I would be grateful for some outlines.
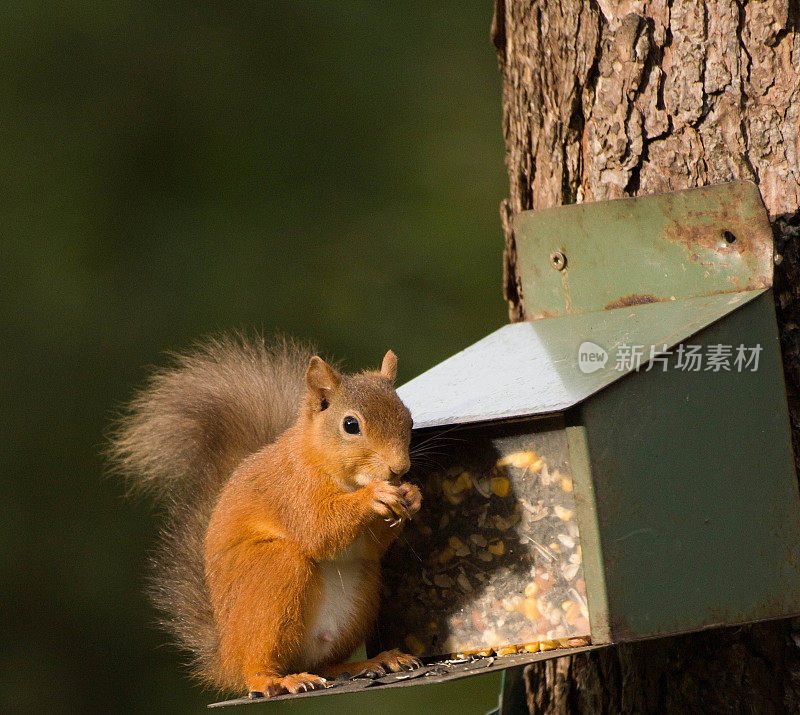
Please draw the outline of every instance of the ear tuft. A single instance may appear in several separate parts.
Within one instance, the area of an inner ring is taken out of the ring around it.
[[[341,377],[337,371],[332,368],[321,358],[317,356],[313,356],[310,360],[305,377],[307,388],[321,403],[326,406],[330,393],[338,388],[341,383]]]
[[[397,372],[397,358],[393,351],[389,350],[383,358],[381,369],[381,374],[385,377],[394,382]]]

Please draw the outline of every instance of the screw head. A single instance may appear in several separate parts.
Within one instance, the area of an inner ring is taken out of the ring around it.
[[[550,256],[550,262],[553,268],[559,271],[563,271],[567,264],[567,260],[565,254],[560,251],[553,251]]]

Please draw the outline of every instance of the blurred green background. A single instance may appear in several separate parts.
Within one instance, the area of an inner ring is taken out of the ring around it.
[[[376,365],[389,346],[399,354],[401,383],[506,322],[500,279],[502,242],[497,207],[506,190],[500,108],[500,81],[489,37],[490,0],[373,3],[350,0],[307,2],[47,2],[28,0],[0,7],[0,168],[2,276],[2,455],[0,712],[199,712],[215,696],[192,684],[142,592],[159,516],[151,504],[125,501],[122,485],[103,477],[103,436],[114,411],[165,353],[213,330],[254,326],[307,338],[352,369]],[[483,712],[482,698],[471,695],[462,712]]]

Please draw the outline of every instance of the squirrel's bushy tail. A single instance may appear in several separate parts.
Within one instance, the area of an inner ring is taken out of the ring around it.
[[[176,355],[173,366],[157,371],[132,401],[115,427],[108,452],[115,470],[128,478],[132,491],[153,493],[166,505],[167,521],[155,558],[152,597],[164,616],[163,623],[194,656],[193,664],[200,678],[215,683],[217,644],[213,616],[204,573],[203,544],[210,516],[223,485],[242,459],[274,440],[294,422],[304,391],[303,376],[313,352],[308,347],[283,339],[268,344],[263,338],[237,335],[216,338],[197,345],[190,354]]]

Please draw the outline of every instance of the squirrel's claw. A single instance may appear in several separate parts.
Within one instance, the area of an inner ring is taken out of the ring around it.
[[[418,658],[411,655],[407,663],[408,668],[404,668],[411,670],[423,667],[423,662]]]
[[[384,668],[380,666],[373,666],[365,668],[357,674],[354,678],[362,678],[375,679],[382,676],[386,674]]]

